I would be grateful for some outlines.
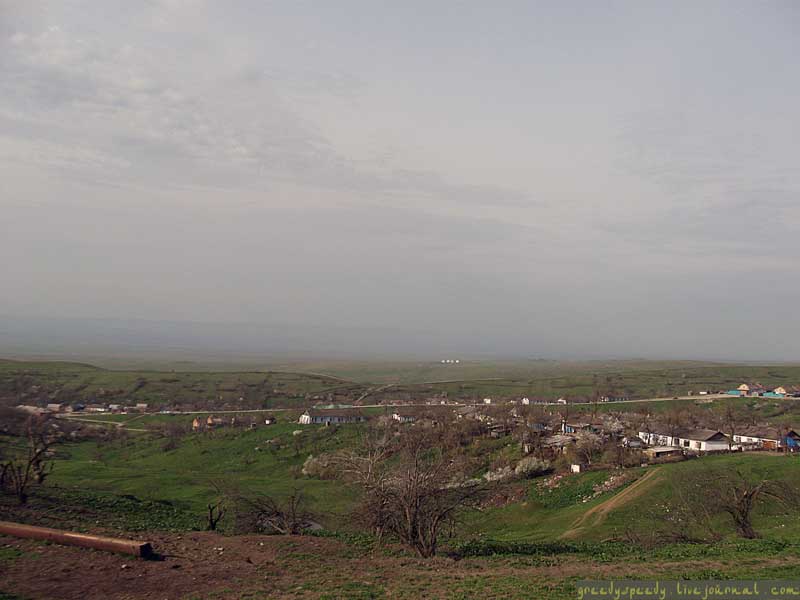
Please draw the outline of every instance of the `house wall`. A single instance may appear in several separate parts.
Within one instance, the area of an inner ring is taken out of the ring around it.
[[[351,417],[335,415],[316,415],[312,417],[306,415],[302,415],[299,422],[302,424],[326,424],[331,423],[335,424],[344,423],[353,423],[362,422],[366,420],[364,417],[356,416]]]
[[[667,435],[645,432],[639,432],[638,436],[647,444],[653,446],[675,446],[679,445],[677,439]]]
[[[726,440],[719,441],[715,440],[711,440],[713,441],[701,442],[701,451],[713,452],[714,451],[726,451],[730,449],[729,442]]]
[[[718,441],[714,440],[710,441],[704,441],[694,440],[653,433],[643,432],[639,432],[639,437],[647,444],[653,446],[676,446],[682,449],[692,451],[710,452],[717,451],[728,450],[729,446],[727,440]]]

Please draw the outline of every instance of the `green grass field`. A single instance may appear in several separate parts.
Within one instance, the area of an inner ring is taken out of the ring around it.
[[[624,492],[625,487],[601,495],[586,502],[584,498],[591,495],[592,486],[608,476],[608,472],[596,471],[569,476],[554,492],[544,493],[538,490],[535,481],[524,501],[482,514],[469,528],[469,533],[509,542],[556,540],[570,529],[572,524],[588,511]],[[760,454],[736,454],[706,457],[696,460],[650,467],[659,471],[644,487],[642,492],[611,510],[602,518],[590,520],[580,533],[579,540],[594,542],[622,537],[630,528],[646,531],[654,528],[647,511],[653,507],[663,506],[672,499],[675,491],[672,483],[677,474],[697,471],[711,466],[727,469],[738,469],[765,479],[779,479],[800,487],[800,457],[764,453]],[[761,511],[756,522],[756,529],[768,539],[791,541],[800,538],[800,515],[796,514],[789,518],[784,515]],[[720,527],[733,537],[733,529],[725,523],[723,518]],[[640,476],[644,474],[644,469],[630,470]]]
[[[80,493],[101,498],[128,497],[144,502],[166,503],[175,510],[181,527],[201,526],[205,505],[219,496],[215,488],[262,493],[281,499],[300,489],[324,526],[345,532],[355,528],[350,518],[356,498],[355,491],[337,481],[321,480],[301,474],[301,467],[310,454],[315,456],[355,445],[363,426],[353,425],[335,428],[284,423],[252,430],[224,430],[186,435],[175,449],[165,450],[165,439],[144,434],[107,442],[85,442],[69,444],[59,450],[59,460],[48,484],[61,493]],[[619,505],[581,527],[579,540],[595,542],[623,536],[631,526],[650,527],[646,508],[661,505],[670,500],[675,474],[705,468],[710,465],[753,473],[756,477],[780,479],[800,487],[800,457],[764,453],[711,456],[696,460],[624,471],[631,482],[593,498],[593,486],[606,480],[614,471],[597,471],[565,476],[558,487],[549,491],[540,488],[541,479],[532,479],[522,500],[470,515],[459,535],[463,539],[479,538],[510,542],[553,541],[566,533],[584,514],[612,499],[655,468],[654,476],[635,493],[620,497]],[[800,514],[789,520],[784,515],[762,514],[756,525],[768,539],[789,540],[800,534]],[[507,439],[482,439],[469,452],[483,459],[484,469],[497,457],[519,452]]]
[[[145,435],[114,442],[87,442],[68,445],[59,452],[65,460],[60,460],[52,476],[53,485],[66,489],[90,490],[103,494],[129,495],[145,501],[164,501],[201,519],[206,503],[219,497],[215,484],[226,490],[238,489],[283,498],[296,489],[302,490],[311,508],[327,521],[341,518],[351,506],[353,495],[351,490],[337,482],[324,481],[303,477],[299,471],[308,456],[330,451],[352,442],[357,434],[357,426],[347,426],[335,429],[320,427],[301,427],[294,423],[281,423],[253,430],[221,430],[208,434],[190,434],[183,438],[176,449],[164,451],[164,440]],[[295,436],[291,432],[301,430],[302,434]]]

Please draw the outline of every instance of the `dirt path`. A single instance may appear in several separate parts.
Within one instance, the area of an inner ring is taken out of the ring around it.
[[[574,539],[590,526],[596,526],[604,522],[611,511],[624,505],[638,497],[657,482],[656,474],[661,470],[657,467],[651,470],[619,493],[614,495],[607,500],[591,508],[573,522],[569,529],[561,535],[559,539]]]

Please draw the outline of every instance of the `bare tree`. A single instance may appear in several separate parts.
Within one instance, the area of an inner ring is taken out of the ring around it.
[[[300,535],[304,533],[314,525],[313,516],[306,508],[305,498],[299,490],[295,489],[284,502],[279,502],[269,496],[264,495],[250,496],[241,496],[237,498],[237,528],[255,532],[274,533],[285,535]]]
[[[756,480],[748,478],[739,470],[732,471],[727,470],[721,473],[717,482],[719,489],[710,502],[732,518],[738,534],[745,538],[751,539],[759,537],[753,526],[752,519],[754,509],[765,500],[769,500],[778,505],[785,507],[796,507],[798,503],[798,492],[785,482],[774,480]]]
[[[741,417],[735,406],[731,403],[726,403],[723,414],[720,422],[722,431],[728,436],[728,442],[729,450],[732,450],[735,436],[740,430],[739,426],[742,421]]]
[[[684,415],[678,407],[672,407],[667,413],[664,422],[666,432],[669,436],[674,438],[677,434],[679,430],[685,426],[685,422]]]
[[[589,431],[580,431],[576,436],[575,452],[582,461],[587,464],[591,464],[591,459],[602,447],[603,443],[602,438],[598,435]]]
[[[25,428],[25,436],[27,440],[25,451],[18,456],[6,460],[0,469],[0,487],[14,494],[21,505],[28,501],[31,484],[42,484],[53,469],[53,462],[50,458],[53,444],[57,441],[57,436],[46,419],[37,416],[33,416],[28,419]]]
[[[422,557],[430,557],[436,554],[441,536],[452,532],[458,516],[463,509],[477,504],[485,489],[482,485],[465,477],[465,464],[454,455],[442,451],[428,434],[410,433],[389,442],[374,438],[359,452],[343,457],[349,471],[364,490],[362,513],[379,536],[385,533],[391,534]]]
[[[206,526],[206,531],[215,531],[219,522],[223,519],[226,513],[226,508],[224,503],[224,499],[220,499],[215,503],[207,503]]]
[[[677,476],[673,482],[673,501],[661,510],[660,519],[669,525],[668,529],[674,538],[687,541],[697,538],[718,539],[721,535],[714,529],[715,518],[721,514],[729,515],[738,534],[742,537],[751,539],[759,536],[753,525],[753,516],[756,508],[767,500],[785,508],[798,507],[800,496],[788,483],[776,480],[767,480],[746,475],[738,469],[706,469]]]

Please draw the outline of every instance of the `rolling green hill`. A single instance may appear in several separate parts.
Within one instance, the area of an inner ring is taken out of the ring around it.
[[[214,372],[132,371],[109,370],[78,363],[52,362],[23,362],[0,360],[0,399],[7,404],[24,403],[28,404],[48,402],[81,403],[99,402],[131,405],[141,402],[155,406],[177,406],[187,409],[212,407],[218,409],[225,407],[241,407],[264,408],[275,406],[303,405],[308,396],[343,393],[350,394],[359,393],[363,386],[324,375],[286,372]]]
[[[757,381],[767,385],[800,383],[800,365],[742,365],[647,361],[577,362],[534,361],[492,362],[465,361],[457,365],[442,365],[438,363],[295,363],[271,370],[251,371],[112,370],[79,363],[55,362],[27,362],[0,360],[0,401],[6,404],[60,402],[148,403],[153,407],[172,407],[216,410],[238,408],[302,407],[321,400],[352,402],[362,397],[364,403],[380,403],[417,401],[445,395],[450,399],[480,402],[485,396],[497,399],[528,397],[550,401],[562,396],[575,400],[586,399],[596,394],[644,398],[683,396],[690,391],[729,389],[744,381]]]

